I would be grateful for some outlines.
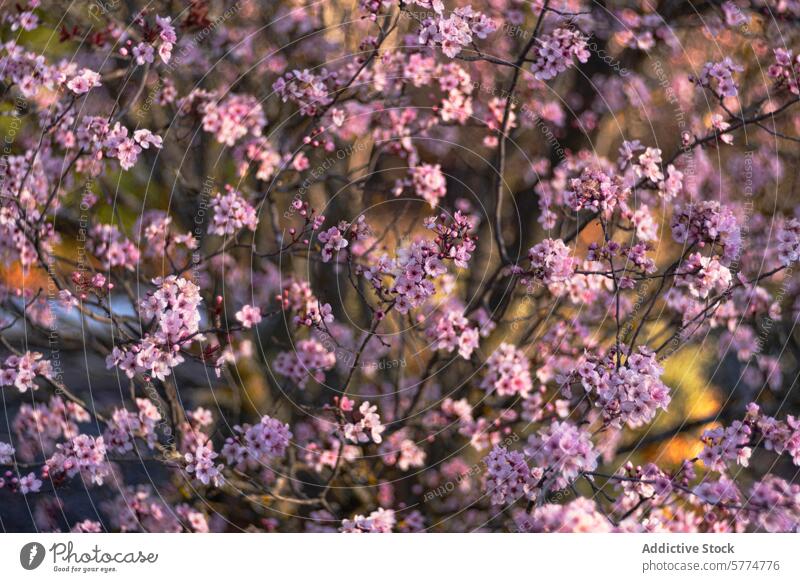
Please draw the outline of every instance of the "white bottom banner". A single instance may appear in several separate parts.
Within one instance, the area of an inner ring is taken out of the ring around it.
[[[798,537],[792,534],[683,535],[613,534],[392,534],[374,535],[306,534],[3,534],[0,538],[0,570],[3,580],[132,580],[183,578],[193,582],[229,580],[256,574],[264,580],[298,579],[407,581],[422,574],[427,581],[438,575],[447,580],[492,581],[506,575],[535,580],[553,576],[587,580],[715,580],[800,580]]]

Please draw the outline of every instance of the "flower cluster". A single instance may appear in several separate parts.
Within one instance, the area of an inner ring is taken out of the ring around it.
[[[381,457],[384,463],[388,466],[395,466],[402,471],[407,471],[412,468],[425,467],[426,451],[411,439],[407,437],[404,431],[399,431],[394,433],[381,445],[380,450]]]
[[[67,88],[75,94],[80,95],[87,93],[92,89],[101,86],[101,78],[100,74],[87,68],[83,68],[76,74],[69,79],[66,84]]]
[[[693,252],[682,265],[680,271],[676,276],[676,286],[686,287],[691,295],[697,298],[705,299],[712,290],[721,293],[728,289],[732,281],[732,275],[729,269],[720,262],[717,257],[706,257]]]
[[[757,430],[763,440],[763,444],[766,449],[781,454],[785,452],[791,456],[794,464],[800,467],[800,419],[789,414],[784,422],[764,414],[755,403],[750,403],[748,407],[745,421],[753,430]]]
[[[140,438],[144,440],[150,449],[154,448],[157,440],[156,427],[162,418],[157,408],[149,399],[137,398],[135,401],[139,412],[134,412],[123,409],[118,409],[114,411],[103,435],[104,442],[108,450],[122,454],[126,453],[134,449],[134,438]]]
[[[222,464],[215,464],[215,460],[219,455],[213,449],[211,443],[198,443],[193,453],[191,452],[185,454],[186,469],[187,473],[194,474],[197,480],[206,485],[212,484],[217,487],[221,486],[225,481],[222,471],[224,467]]]
[[[330,303],[323,303],[315,296],[311,287],[307,281],[292,276],[277,299],[281,304],[282,309],[296,313],[293,320],[296,325],[312,327],[325,323],[332,323],[334,319]]]
[[[492,20],[482,13],[474,10],[470,6],[460,7],[456,9],[447,16],[444,15],[444,7],[442,2],[434,1],[429,4],[425,0],[415,2],[421,5],[427,4],[426,8],[433,8],[435,14],[422,20],[419,35],[419,44],[427,46],[439,46],[444,54],[451,58],[455,58],[464,48],[471,45],[474,37],[485,39],[488,35],[496,30],[496,25]]]
[[[435,208],[438,204],[439,200],[446,195],[446,181],[439,164],[434,165],[430,164],[422,164],[410,170],[412,177],[412,183],[417,195],[424,199],[430,204],[431,208]]]
[[[176,32],[170,17],[163,17],[156,15],[156,26],[154,31],[148,30],[147,37],[153,39],[150,41],[144,41],[137,44],[129,51],[138,65],[152,64],[154,61],[154,52],[157,50],[160,59],[166,64],[170,62],[174,46],[177,41],[177,37]],[[128,53],[128,43],[120,51],[125,57]]]
[[[451,352],[457,349],[460,356],[468,361],[474,350],[478,347],[481,333],[478,327],[470,325],[469,319],[465,316],[463,307],[456,305],[449,305],[439,314],[431,319],[431,325],[427,328],[426,333],[435,343],[436,349],[441,349]]]
[[[593,166],[584,169],[580,177],[570,180],[570,190],[564,193],[565,202],[573,211],[590,210],[595,213],[601,213],[608,217],[617,206],[627,198],[628,192],[619,176],[609,176],[599,168]]]
[[[481,388],[488,391],[494,391],[501,396],[520,396],[524,398],[532,389],[532,381],[530,373],[530,363],[524,351],[508,343],[502,343],[487,360],[486,365],[488,371],[481,383]]]
[[[580,31],[568,28],[557,28],[553,32],[538,39],[531,57],[533,61],[531,67],[535,77],[541,80],[548,80],[552,79],[572,66],[575,60],[584,63],[588,61],[590,55],[587,45],[587,39]]]
[[[90,240],[87,247],[95,256],[99,257],[104,269],[108,269],[120,267],[131,271],[135,269],[140,259],[140,251],[133,242],[126,238],[124,234],[116,227],[110,224],[99,224],[92,227]]]
[[[332,369],[336,362],[335,354],[329,351],[319,342],[312,339],[299,341],[292,352],[285,351],[278,354],[273,365],[276,372],[288,378],[301,389],[305,387],[310,377],[319,382],[324,382],[325,378],[324,371]]]
[[[57,445],[57,450],[46,462],[46,469],[51,479],[57,480],[65,478],[72,478],[79,474],[85,482],[101,486],[112,471],[107,459],[107,451],[103,437],[94,437],[83,434],[74,437],[65,443]]]
[[[658,409],[666,409],[671,399],[668,390],[660,378],[664,370],[658,363],[654,353],[641,346],[638,352],[631,354],[622,366],[616,366],[614,357],[599,361],[588,358],[579,365],[566,379],[565,388],[572,379],[578,381],[589,394],[597,395],[596,405],[601,408],[605,422],[618,427],[624,423],[633,428],[640,426],[652,420]]]
[[[734,63],[729,57],[725,57],[722,61],[705,63],[697,81],[701,86],[710,88],[717,94],[723,97],[736,97],[738,94],[738,86],[733,77],[735,73],[743,71],[742,67]]]
[[[32,406],[26,403],[21,406],[14,420],[12,427],[17,438],[16,443],[16,455],[26,461],[32,461],[42,455],[46,456],[55,451],[57,441],[62,437],[70,439],[79,433],[78,423],[86,422],[91,418],[85,409],[74,403],[64,401],[60,396],[55,396],[47,403],[38,403]]]
[[[221,101],[209,100],[202,108],[202,121],[204,131],[214,134],[219,143],[232,147],[239,140],[249,135],[258,137],[266,125],[266,119],[261,104],[255,97],[248,95],[229,94]]]
[[[729,260],[736,256],[741,246],[741,232],[737,219],[731,210],[716,201],[703,201],[695,203],[689,203],[678,207],[673,214],[671,224],[673,238],[676,242],[689,245],[696,244],[701,248],[708,244],[720,244],[724,249],[724,258]]]
[[[258,424],[252,426],[247,424],[233,427],[237,436],[227,438],[221,452],[229,465],[234,466],[239,470],[254,469],[265,464],[271,460],[284,457],[292,436],[289,426],[265,414]]]
[[[37,390],[38,386],[35,382],[36,376],[41,376],[47,378],[53,378],[53,370],[50,361],[43,359],[43,354],[36,352],[26,352],[21,356],[12,355],[6,358],[5,362],[0,367],[0,387],[7,387],[14,386],[21,392],[25,392],[29,390]]]
[[[584,471],[594,471],[597,467],[597,460],[598,454],[595,450],[588,432],[567,421],[561,422],[555,421],[548,427],[542,428],[536,435],[532,435],[524,452],[532,460],[533,464],[544,471],[545,482],[550,485],[547,489],[560,489],[566,487]]]
[[[255,232],[258,222],[255,210],[240,193],[228,185],[225,193],[218,193],[210,202],[210,206],[213,211],[213,217],[208,229],[209,233],[221,236],[231,236],[244,227]]]
[[[659,184],[665,179],[662,170],[662,153],[660,149],[648,147],[643,153],[638,156],[638,163],[634,166],[635,172],[637,176],[646,178],[655,184]]]
[[[15,451],[14,447],[7,443],[0,441],[0,465],[11,464]]]
[[[717,428],[705,431],[700,439],[705,443],[705,447],[698,457],[711,470],[723,472],[728,462],[735,462],[740,465],[747,466],[752,452],[750,446],[751,430],[749,426],[740,421],[736,421],[726,428]]]
[[[330,228],[324,231],[320,232],[317,238],[324,245],[321,254],[323,262],[329,262],[337,255],[339,251],[347,248],[349,242],[342,232],[347,230],[347,225],[338,225],[340,226]]]
[[[545,504],[536,508],[530,515],[521,512],[515,515],[515,524],[519,531],[531,533],[580,533],[584,532],[605,533],[612,531],[612,526],[607,518],[598,510],[596,501],[585,498],[579,498],[562,505],[556,504]]]
[[[112,126],[107,118],[87,115],[80,119],[76,130],[64,133],[62,138],[66,145],[76,145],[93,154],[93,160],[84,162],[84,169],[95,175],[99,175],[102,169],[100,162],[104,157],[117,159],[124,170],[128,170],[134,166],[143,150],[163,148],[163,139],[159,136],[146,129],[136,129],[131,137],[129,130],[119,122],[115,122]]]
[[[145,320],[155,320],[155,332],[148,334],[138,343],[132,345],[115,346],[106,361],[108,368],[116,366],[132,378],[137,373],[146,371],[162,380],[171,373],[171,369],[184,361],[180,348],[203,336],[199,332],[200,315],[199,308],[202,301],[197,285],[189,280],[171,275],[165,278],[157,278],[152,281],[159,288],[140,302],[140,313]]]
[[[336,78],[323,69],[319,74],[312,73],[307,69],[302,70],[295,70],[288,72],[273,83],[273,89],[281,98],[284,102],[291,101],[299,105],[301,114],[308,116],[315,116],[333,102],[332,92],[329,86]]]
[[[394,294],[394,309],[403,314],[421,305],[436,292],[434,281],[447,272],[445,260],[450,258],[457,266],[465,267],[475,247],[473,238],[469,233],[472,223],[457,210],[452,225],[446,224],[444,217],[434,217],[426,220],[426,226],[438,235],[435,241],[417,239],[408,246],[399,248],[394,260],[384,255],[372,266],[364,272],[364,276],[380,294]],[[388,278],[393,278],[393,283],[386,282]]]
[[[543,284],[555,295],[560,295],[565,292],[567,285],[575,270],[575,261],[571,249],[560,239],[545,239],[527,251],[530,262],[530,271],[525,275],[530,275],[534,280]]]
[[[127,486],[122,489],[119,495],[104,503],[104,508],[112,518],[112,524],[122,532],[177,532],[181,530],[181,526],[174,513],[170,507],[163,502],[162,495],[155,494],[150,486],[141,486],[137,487]]]
[[[532,471],[522,453],[517,451],[509,451],[501,446],[495,446],[484,460],[487,470],[485,482],[486,490],[493,504],[498,505],[512,504],[521,499],[535,499],[537,495],[537,486],[544,473],[539,469]]]
[[[262,316],[260,308],[256,306],[248,305],[244,305],[235,315],[236,320],[240,322],[245,329],[249,329],[257,325],[261,322]]]
[[[800,221],[796,218],[791,218],[785,222],[779,230],[777,235],[778,243],[778,258],[781,264],[788,267],[800,259]]]
[[[800,523],[800,485],[788,483],[772,474],[754,484],[748,499],[748,508],[752,511],[760,526],[767,532],[783,532],[796,531]]]
[[[785,82],[790,92],[796,95],[800,95],[800,88],[798,85],[798,72],[800,72],[800,55],[795,57],[792,51],[783,48],[775,49],[775,62],[769,67],[768,72],[770,76],[779,80],[779,82]]]

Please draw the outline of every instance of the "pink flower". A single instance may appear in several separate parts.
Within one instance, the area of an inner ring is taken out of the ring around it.
[[[90,90],[101,85],[100,80],[101,78],[99,74],[89,69],[84,68],[67,82],[67,86],[71,91],[77,95],[85,94]]]
[[[0,441],[0,465],[4,465],[11,464],[15,451],[14,447],[7,443]]]
[[[731,260],[739,253],[741,245],[741,232],[737,219],[731,210],[715,201],[703,201],[696,203],[690,203],[677,208],[671,220],[673,238],[679,243],[684,244],[696,243],[701,247],[711,243],[720,244],[724,249],[724,259]]]
[[[36,352],[26,352],[20,357],[14,355],[7,357],[5,361],[0,368],[0,387],[9,386],[13,386],[23,393],[29,390],[38,390],[38,386],[34,381],[37,376],[41,376],[47,378],[53,378],[53,371],[50,361],[43,359],[43,354]]]
[[[618,204],[624,201],[628,194],[628,190],[622,185],[622,181],[618,176],[610,177],[596,167],[590,167],[585,169],[579,178],[570,180],[571,190],[565,193],[565,201],[574,212],[586,209],[596,213],[601,212],[607,216],[616,208]]]
[[[563,504],[548,503],[535,508],[529,516],[526,511],[515,514],[515,522],[519,531],[534,533],[557,533],[608,532],[612,531],[612,527],[607,518],[599,511],[595,500],[583,498],[579,498]]]
[[[260,307],[249,305],[244,305],[241,310],[236,313],[235,318],[241,323],[244,328],[248,329],[258,324],[262,319]]]
[[[602,409],[604,419],[608,424],[619,427],[624,422],[633,429],[653,420],[658,409],[666,409],[670,401],[669,390],[660,379],[663,369],[652,352],[641,346],[638,352],[631,354],[623,365],[617,366],[613,356],[597,362],[589,357],[566,377],[563,386],[569,394],[569,384],[574,381],[580,384],[587,393],[591,393],[597,397],[595,404]]]
[[[661,150],[657,148],[648,148],[638,158],[638,163],[635,167],[636,175],[640,177],[644,177],[657,184],[664,180],[664,176],[661,170],[662,157]]]
[[[732,275],[729,269],[720,263],[717,257],[705,257],[697,253],[692,253],[679,268],[680,273],[676,277],[676,285],[686,287],[693,296],[704,299],[713,291],[721,293],[727,290],[732,283]]]
[[[724,429],[720,428],[705,431],[701,437],[706,446],[698,457],[709,469],[720,472],[725,472],[727,462],[733,462],[747,467],[751,451],[749,446],[751,431],[750,427],[737,420],[730,427]]]
[[[36,477],[35,473],[31,472],[25,476],[19,478],[19,484],[21,494],[35,493],[40,491],[42,485],[42,481]]]
[[[301,114],[308,116],[315,116],[324,108],[328,106],[333,100],[331,92],[327,86],[328,78],[327,72],[324,68],[318,76],[307,69],[301,70],[295,70],[287,73],[273,84],[273,88],[281,97],[283,102],[292,101],[299,105]]]
[[[336,227],[332,227],[318,234],[318,240],[324,244],[322,251],[322,256],[323,262],[328,262],[341,250],[347,247],[349,243],[347,239],[343,237],[340,229]]]
[[[473,34],[479,38],[484,39],[497,28],[493,21],[480,12],[474,11],[470,6],[455,9],[447,18],[443,14],[443,9],[437,10],[435,14],[422,21],[418,40],[421,45],[440,46],[445,55],[453,59],[461,52],[462,48],[471,45],[473,41]]]

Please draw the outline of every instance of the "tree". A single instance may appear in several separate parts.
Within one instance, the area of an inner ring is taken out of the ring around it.
[[[800,215],[791,168],[796,159],[799,57],[794,56],[800,10],[792,2],[728,1],[697,5],[534,0],[462,4],[432,0],[378,0],[353,3],[161,2],[75,4],[28,0],[3,13],[0,55],[4,145],[0,168],[3,348],[0,383],[8,425],[0,431],[0,515],[6,528],[87,531],[795,531],[800,523],[800,421],[796,418],[799,341],[796,333]],[[8,503],[20,495],[35,509],[35,525]]]

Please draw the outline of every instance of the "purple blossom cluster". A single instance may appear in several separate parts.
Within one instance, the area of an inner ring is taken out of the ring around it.
[[[246,425],[233,427],[236,436],[227,438],[221,452],[228,465],[236,467],[240,471],[256,469],[274,459],[280,458],[284,456],[292,438],[292,433],[287,425],[265,414],[257,425]]]
[[[300,340],[294,347],[293,351],[280,352],[275,359],[273,366],[277,373],[287,378],[301,389],[305,387],[310,377],[320,383],[325,381],[325,371],[332,369],[336,362],[336,357],[334,353],[328,350],[319,342],[313,339]]]
[[[697,81],[701,86],[709,88],[722,97],[736,97],[738,94],[738,86],[734,78],[734,74],[744,70],[742,67],[734,63],[729,57],[725,57],[724,59],[718,62],[708,62],[704,64]]]
[[[14,387],[23,393],[29,390],[37,390],[38,386],[34,380],[38,377],[53,378],[53,370],[50,361],[43,359],[43,354],[36,352],[26,352],[20,356],[14,355],[8,356],[0,367],[0,387]]]
[[[260,103],[251,95],[228,94],[220,101],[209,99],[201,110],[202,114],[203,130],[214,135],[219,143],[229,146],[233,146],[240,140],[249,135],[258,137],[266,124],[265,116]]]
[[[691,202],[676,208],[671,221],[672,234],[675,241],[682,244],[691,245],[695,244],[701,248],[709,244],[719,244],[724,250],[724,257],[729,260],[739,253],[741,245],[741,231],[738,220],[731,209],[715,201],[703,201],[695,203]]]
[[[661,380],[663,370],[653,352],[641,347],[638,351],[627,357],[622,365],[618,365],[618,359],[614,356],[599,359],[591,357],[586,358],[564,378],[563,387],[567,395],[571,394],[571,383],[575,382],[584,388],[585,392],[596,398],[595,405],[601,409],[605,422],[618,428],[623,424],[635,428],[653,420],[658,409],[666,410],[671,399],[668,387]]]
[[[541,470],[534,472],[528,465],[525,457],[520,451],[508,451],[505,447],[495,446],[486,458],[485,463],[487,468],[485,486],[487,493],[491,498],[492,503],[496,505],[505,505],[512,504],[521,499],[534,499],[538,496],[537,489],[539,481],[542,477]]]
[[[469,47],[474,42],[474,38],[485,39],[497,28],[495,23],[483,13],[475,10],[469,5],[460,7],[445,15],[443,2],[439,0],[415,0],[411,2],[434,11],[433,15],[425,18],[421,21],[418,42],[422,45],[440,47],[443,53],[451,58],[457,57],[465,47]]]
[[[595,450],[588,432],[567,421],[562,422],[554,421],[550,426],[540,429],[538,433],[529,438],[525,453],[531,460],[534,465],[542,469],[544,489],[562,489],[577,479],[585,471],[594,471],[597,467],[597,460],[598,454]]]
[[[537,44],[533,52],[531,69],[536,79],[545,80],[551,80],[574,65],[575,60],[582,63],[587,62],[590,55],[587,45],[587,39],[580,31],[569,28],[557,28],[549,34],[537,40]]]

